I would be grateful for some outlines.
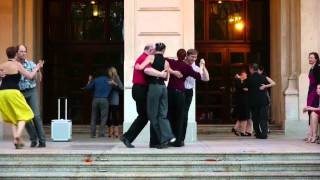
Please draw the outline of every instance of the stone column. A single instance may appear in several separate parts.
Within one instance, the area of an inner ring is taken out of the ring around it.
[[[125,113],[123,126],[125,131],[129,128],[133,121],[137,117],[135,103],[131,96],[132,83],[131,82],[132,78],[133,66],[136,59],[143,51],[145,44],[149,43],[164,42],[167,46],[165,56],[171,57],[175,57],[176,51],[180,48],[194,48],[194,6],[193,1],[173,0],[155,0],[151,1],[145,0],[131,0],[129,1],[124,1],[124,11],[125,41],[125,55],[124,72],[125,82],[124,109]],[[189,118],[186,142],[194,142],[196,138],[195,106],[194,107],[194,101],[189,114]],[[134,143],[149,143],[149,126],[148,124]]]

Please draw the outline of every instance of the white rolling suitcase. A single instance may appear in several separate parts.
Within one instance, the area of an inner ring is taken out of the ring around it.
[[[51,122],[51,137],[52,141],[71,141],[72,137],[72,121],[69,119],[67,119],[67,98],[65,98],[65,117],[64,119],[60,119],[60,100],[63,98],[58,98],[58,119],[53,119]]]

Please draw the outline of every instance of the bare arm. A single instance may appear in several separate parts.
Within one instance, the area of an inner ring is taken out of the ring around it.
[[[204,81],[209,81],[210,79],[210,77],[207,69],[205,65],[205,61],[206,60],[202,59],[200,61],[200,68],[201,80]]]
[[[268,87],[272,87],[276,85],[275,81],[273,81],[270,77],[266,76],[267,81],[269,82]]]
[[[170,66],[168,62],[166,60],[165,63],[165,67],[164,67],[166,72],[168,72],[170,68]],[[168,75],[165,77],[166,81],[169,80],[170,76],[170,73],[165,73]]]
[[[144,69],[144,73],[150,76],[165,78],[167,73],[165,70],[161,71],[161,72],[151,67],[148,67]]]
[[[42,67],[44,63],[41,59],[38,64],[36,66],[32,71],[33,72],[28,72],[26,69],[25,71],[24,67],[18,62],[15,63],[17,64],[19,73],[20,73],[28,79],[33,79],[37,73],[37,72],[41,67],[42,69]]]
[[[137,70],[143,70],[148,64],[152,64],[154,59],[154,56],[153,55],[149,55],[143,62],[142,64],[136,64],[134,68]]]
[[[260,87],[260,90],[263,90],[267,88],[270,88],[276,85],[276,83],[270,78],[266,76],[266,78],[269,84],[265,85],[266,84],[262,84]]]

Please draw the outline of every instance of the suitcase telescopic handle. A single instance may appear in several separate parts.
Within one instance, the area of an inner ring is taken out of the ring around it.
[[[65,120],[67,120],[67,105],[68,101],[67,98],[63,97],[59,97],[61,98],[58,98],[58,118],[60,121],[60,107],[61,109],[60,104],[61,101],[59,100],[64,99],[65,99]]]

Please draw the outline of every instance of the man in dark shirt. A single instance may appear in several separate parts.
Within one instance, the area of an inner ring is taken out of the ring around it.
[[[89,90],[94,90],[94,96],[92,102],[91,126],[91,138],[95,138],[96,136],[96,122],[98,117],[100,117],[100,122],[99,137],[105,137],[106,125],[107,120],[108,116],[109,103],[108,98],[109,95],[112,87],[111,86],[111,82],[109,78],[107,76],[107,71],[103,69],[99,69],[98,75],[93,81],[91,76],[89,76],[89,81],[87,85],[84,89]]]
[[[271,86],[265,77],[265,76],[259,74],[258,71],[258,66],[257,64],[253,64],[249,66],[249,70],[251,74],[251,75],[248,79],[247,84],[248,82],[249,98],[249,102],[252,114],[252,116],[253,126],[256,134],[256,138],[261,139],[267,139],[268,124],[267,123],[267,112],[268,98],[265,92],[265,89],[271,87]]]

